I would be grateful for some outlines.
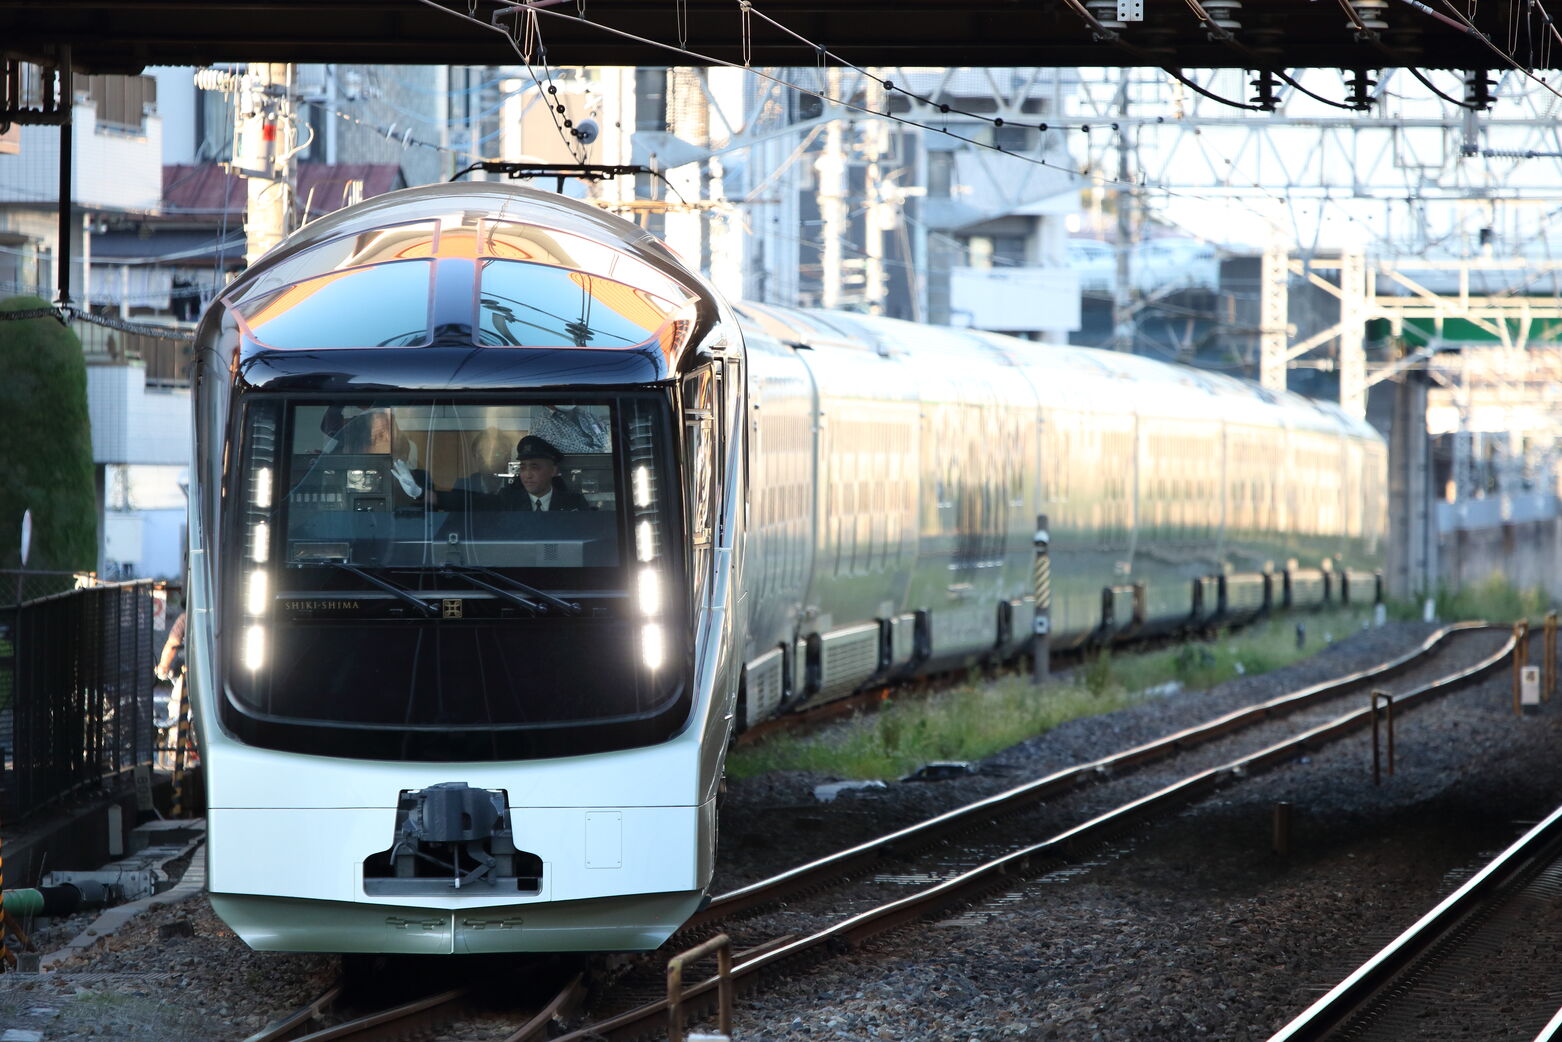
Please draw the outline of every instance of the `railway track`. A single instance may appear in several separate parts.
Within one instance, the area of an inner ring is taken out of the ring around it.
[[[315,999],[249,1037],[245,1042],[368,1042],[405,1039],[418,1034],[435,1034],[455,1023],[475,1021],[487,1027],[496,1019],[515,1025],[493,1034],[496,1042],[542,1042],[555,1019],[570,1012],[585,994],[582,973],[569,974],[551,996],[527,1004],[523,1009],[507,1008],[497,1015],[486,1010],[493,997],[491,990],[475,985],[465,985],[403,1002],[382,1003],[367,1012],[344,1016],[336,1023],[321,1027],[321,1022],[338,1014],[345,1005],[347,989],[339,983]]]
[[[1490,628],[1474,623],[1450,625],[1429,636],[1419,647],[1379,665],[1229,712],[1213,719],[1105,757],[1066,768],[995,795],[718,896],[692,918],[676,940],[691,940],[691,935],[746,913],[844,879],[879,870],[887,862],[903,859],[909,853],[978,829],[1090,784],[1123,777],[1143,767],[1271,722],[1306,712],[1315,712],[1347,694],[1387,684],[1428,665],[1460,640],[1490,633]]]
[[[1327,1039],[1407,1042],[1461,1037],[1547,1042],[1562,1036],[1562,1026],[1552,957],[1562,939],[1562,918],[1554,911],[1562,900],[1562,811],[1560,807],[1273,1037],[1269,1042],[1322,1042]]]
[[[796,936],[777,936],[733,957],[727,987],[747,987],[806,962],[853,949],[874,936],[949,909],[978,902],[993,890],[1076,858],[1139,823],[1168,817],[1187,803],[1372,724],[1374,707],[1360,707],[1294,726],[1287,737],[1191,773],[1036,842],[1015,847],[897,899],[881,903]],[[1413,651],[1382,665],[1227,714],[1160,740],[1042,778],[714,899],[674,942],[686,943],[769,905],[881,867],[913,848],[924,848],[1018,812],[1081,785],[1130,770],[1285,715],[1315,711],[1336,698],[1425,668],[1455,643],[1492,632],[1488,626],[1462,625],[1444,628]],[[1486,639],[1499,645],[1470,666],[1400,686],[1394,697],[1399,712],[1485,677],[1512,658],[1514,640]],[[610,1014],[563,1037],[574,1042],[637,1038],[662,1030],[668,1018],[669,1000],[661,998]],[[722,974],[699,982],[681,992],[681,1005],[692,1010],[710,1009],[723,985]]]
[[[1499,668],[1514,650],[1511,637],[1466,669],[1439,672],[1442,657],[1470,653],[1470,643],[1499,644],[1497,632],[1478,624],[1459,624],[1439,630],[1417,648],[1379,665],[1231,712],[1191,728],[1047,776],[716,897],[663,951],[632,967],[604,991],[599,1008],[613,1002],[612,1012],[562,1037],[579,1041],[644,1037],[666,1030],[670,1006],[663,980],[668,954],[710,939],[722,927],[733,933],[729,973],[700,979],[678,992],[680,1007],[692,1013],[711,1009],[726,978],[729,988],[751,986],[773,974],[853,948],[876,935],[951,908],[979,902],[994,889],[1071,861],[1138,823],[1168,816],[1187,803],[1372,723],[1370,706],[1339,713],[1329,710],[1342,697],[1395,683],[1398,710],[1459,687]],[[1222,740],[1290,723],[1290,736],[1202,768],[1033,843],[1007,847],[990,857],[994,844],[985,838],[964,858],[978,862],[950,873],[946,851],[941,868],[929,871],[902,870],[897,879],[929,881],[912,893],[796,934],[745,938],[741,922],[792,898],[823,891],[849,879],[903,865],[918,855],[1095,783],[1124,778],[1147,766],[1198,750],[1220,752]],[[489,1038],[511,1042],[546,1038],[549,1024],[585,1002],[585,987],[578,974],[525,1010],[481,1015],[478,988],[458,988],[322,1026],[343,1004],[339,987],[250,1038],[247,1042],[290,1042],[403,1037],[416,1029],[431,1037]],[[686,977],[702,963],[679,967]]]

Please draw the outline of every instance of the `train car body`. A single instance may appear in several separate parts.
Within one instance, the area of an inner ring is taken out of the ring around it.
[[[1386,523],[1386,448],[1376,431],[1334,406],[1214,374],[1119,353],[1032,343],[982,332],[932,328],[861,315],[739,304],[750,364],[752,475],[748,581],[759,594],[749,620],[740,722],[750,724],[786,708],[826,700],[870,682],[1010,657],[1030,638],[1035,616],[1033,533],[1044,516],[1050,533],[1050,626],[1055,646],[1177,628],[1254,614],[1288,582],[1297,603],[1316,603],[1337,576],[1370,576],[1380,563]],[[1112,622],[1107,601],[1115,591],[1127,600]]]
[[[196,378],[196,477],[191,507],[190,674],[208,783],[209,889],[214,909],[257,949],[429,952],[654,948],[693,911],[711,875],[717,789],[736,691],[740,616],[733,611],[741,552],[743,392],[741,341],[727,308],[657,242],[629,223],[557,197],[496,186],[447,185],[388,195],[307,226],[239,279],[202,320]],[[563,484],[540,512],[520,491],[520,455],[542,440],[554,453]]]
[[[1015,654],[1033,627],[1032,540],[1038,515],[1051,518],[1053,631],[1064,642],[1101,638],[1102,588],[1134,587],[1137,624],[1187,614],[1189,584],[1246,571],[1374,568],[1383,532],[1383,441],[1333,408],[1143,359],[852,315],[724,304],[702,279],[638,227],[555,195],[496,185],[448,185],[391,193],[312,224],[247,271],[202,318],[196,374],[196,462],[191,500],[190,677],[209,791],[209,887],[214,908],[255,948],[423,953],[654,948],[696,907],[711,876],[719,782],[732,733],[761,719],[869,684]],[[549,461],[564,484],[533,484]]]

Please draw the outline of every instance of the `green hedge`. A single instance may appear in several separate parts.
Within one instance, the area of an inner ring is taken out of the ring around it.
[[[97,511],[85,364],[78,336],[52,317],[13,321],[0,318],[0,567],[18,567],[21,518],[26,509],[32,511],[33,533],[29,569],[94,570],[97,562]],[[0,313],[46,308],[48,303],[31,295],[0,300]]]

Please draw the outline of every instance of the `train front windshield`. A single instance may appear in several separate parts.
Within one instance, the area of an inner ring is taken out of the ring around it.
[[[686,651],[674,645],[683,580],[674,532],[679,523],[666,398],[642,394],[580,399],[252,399],[245,410],[228,545],[225,620],[226,721],[243,740],[273,748],[388,759],[481,760],[563,755],[657,742],[679,730],[687,714]]]

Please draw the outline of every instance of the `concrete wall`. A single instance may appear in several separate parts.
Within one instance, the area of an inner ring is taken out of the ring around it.
[[[1541,587],[1552,600],[1562,599],[1562,519],[1553,517],[1545,520],[1520,521],[1476,528],[1456,528],[1438,533],[1439,575],[1443,584],[1450,589],[1468,588],[1496,576],[1504,578],[1513,586],[1521,589]]]
[[[92,365],[88,367],[88,401],[91,420],[94,462],[189,466],[191,450],[191,417],[190,394],[187,388],[147,389],[145,368],[137,365]]]

